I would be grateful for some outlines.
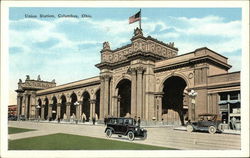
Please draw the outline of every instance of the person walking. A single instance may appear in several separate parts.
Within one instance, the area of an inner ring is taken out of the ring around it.
[[[137,121],[136,122],[137,117],[135,115],[134,121],[134,125],[136,125]]]
[[[92,119],[93,123],[94,126],[96,121],[95,117],[94,116]]]
[[[236,128],[235,124],[236,122],[236,118],[234,117],[232,117],[231,121],[232,129],[235,130]]]
[[[140,127],[140,123],[141,123],[140,117],[138,117],[138,122],[137,120],[138,123],[139,128]]]

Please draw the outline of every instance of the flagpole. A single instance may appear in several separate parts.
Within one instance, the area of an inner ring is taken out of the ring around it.
[[[139,25],[141,31],[141,18],[142,20],[141,11],[141,7],[140,10],[140,18]]]

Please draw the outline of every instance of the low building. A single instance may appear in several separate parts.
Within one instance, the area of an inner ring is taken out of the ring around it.
[[[17,116],[17,105],[9,105],[8,108],[8,115],[12,115]]]

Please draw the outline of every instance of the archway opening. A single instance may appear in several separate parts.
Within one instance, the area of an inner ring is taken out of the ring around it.
[[[61,108],[60,115],[60,119],[63,119],[65,114],[66,117],[66,97],[63,95],[61,98]]]
[[[47,120],[48,118],[48,102],[49,104],[48,99],[47,97],[45,100],[44,114],[44,119]]]
[[[184,79],[180,77],[176,76],[172,76],[165,81],[163,85],[164,85],[163,91],[164,93],[162,100],[162,112],[163,116],[165,116],[168,123],[171,124],[180,124],[184,125],[184,115],[186,115],[187,111],[183,108],[184,90],[185,89],[187,85]]]
[[[84,92],[83,94],[83,98],[82,111],[82,116],[83,122],[86,121],[88,122],[90,118],[90,96],[88,92]]]
[[[56,97],[53,97],[52,101],[53,99],[52,110],[52,119],[55,120],[56,119],[57,111],[57,101]]]
[[[20,97],[20,104],[19,111],[19,115],[23,115],[22,109],[23,109],[22,105],[23,107],[22,103],[23,101],[23,97]]]
[[[120,117],[124,117],[128,114],[132,115],[131,114],[131,81],[127,79],[124,79],[120,81],[117,86],[118,90],[118,109],[120,116]],[[120,108],[119,106],[120,104]]]
[[[71,100],[70,109],[70,116],[75,115],[76,117],[76,105],[74,104],[77,100],[77,97],[75,93],[74,92],[71,96]]]
[[[95,113],[96,113],[99,119],[100,115],[100,88],[96,93],[96,100],[95,109]]]

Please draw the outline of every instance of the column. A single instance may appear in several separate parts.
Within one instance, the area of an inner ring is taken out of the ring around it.
[[[120,117],[120,103],[121,97],[119,95],[117,98],[117,117]]]
[[[131,117],[134,118],[136,116],[137,112],[137,108],[136,103],[137,105],[136,101],[137,97],[136,96],[136,87],[137,89],[136,83],[137,85],[136,76],[136,71],[135,69],[131,69]]]
[[[71,102],[67,102],[66,105],[66,114],[68,121],[70,118],[70,108]]]
[[[78,115],[78,119],[81,120],[82,120],[82,111],[83,101],[79,101],[79,105],[78,110],[79,108]]]
[[[19,119],[20,114],[20,110],[21,102],[21,97],[19,96],[17,96],[17,115]]]
[[[61,110],[61,103],[57,103],[56,106],[57,104],[57,114],[56,119],[62,117],[60,116]]]
[[[52,108],[53,104],[49,104],[48,107],[48,120],[51,116],[52,118]]]
[[[104,118],[104,79],[101,75],[100,77],[101,81],[100,88],[100,117],[99,115],[100,118],[98,119],[103,120]]]
[[[104,90],[104,116],[108,116],[109,114],[109,84],[110,76],[109,75],[105,75],[105,79],[104,86],[105,87]]]
[[[42,105],[41,110],[41,119],[44,120],[44,109],[45,105]]]
[[[25,95],[23,95],[22,104],[21,111],[21,115],[25,115],[25,104],[26,106],[25,101],[26,100]]]
[[[95,116],[96,111],[95,113],[96,100],[92,100],[92,104],[93,110],[92,108],[93,116],[94,118]]]
[[[142,119],[142,77],[143,69],[142,67],[138,67],[137,70],[137,117],[141,117]]]
[[[158,116],[157,120],[160,121],[161,121],[162,117],[162,95],[158,95],[157,98],[158,106],[157,104],[158,110]]]
[[[90,100],[90,118],[88,119],[92,120],[93,116],[93,102],[94,101]]]
[[[27,117],[26,118],[30,117],[28,115],[28,105],[29,107],[28,102],[28,95],[26,93],[25,98],[25,113],[23,114]]]

